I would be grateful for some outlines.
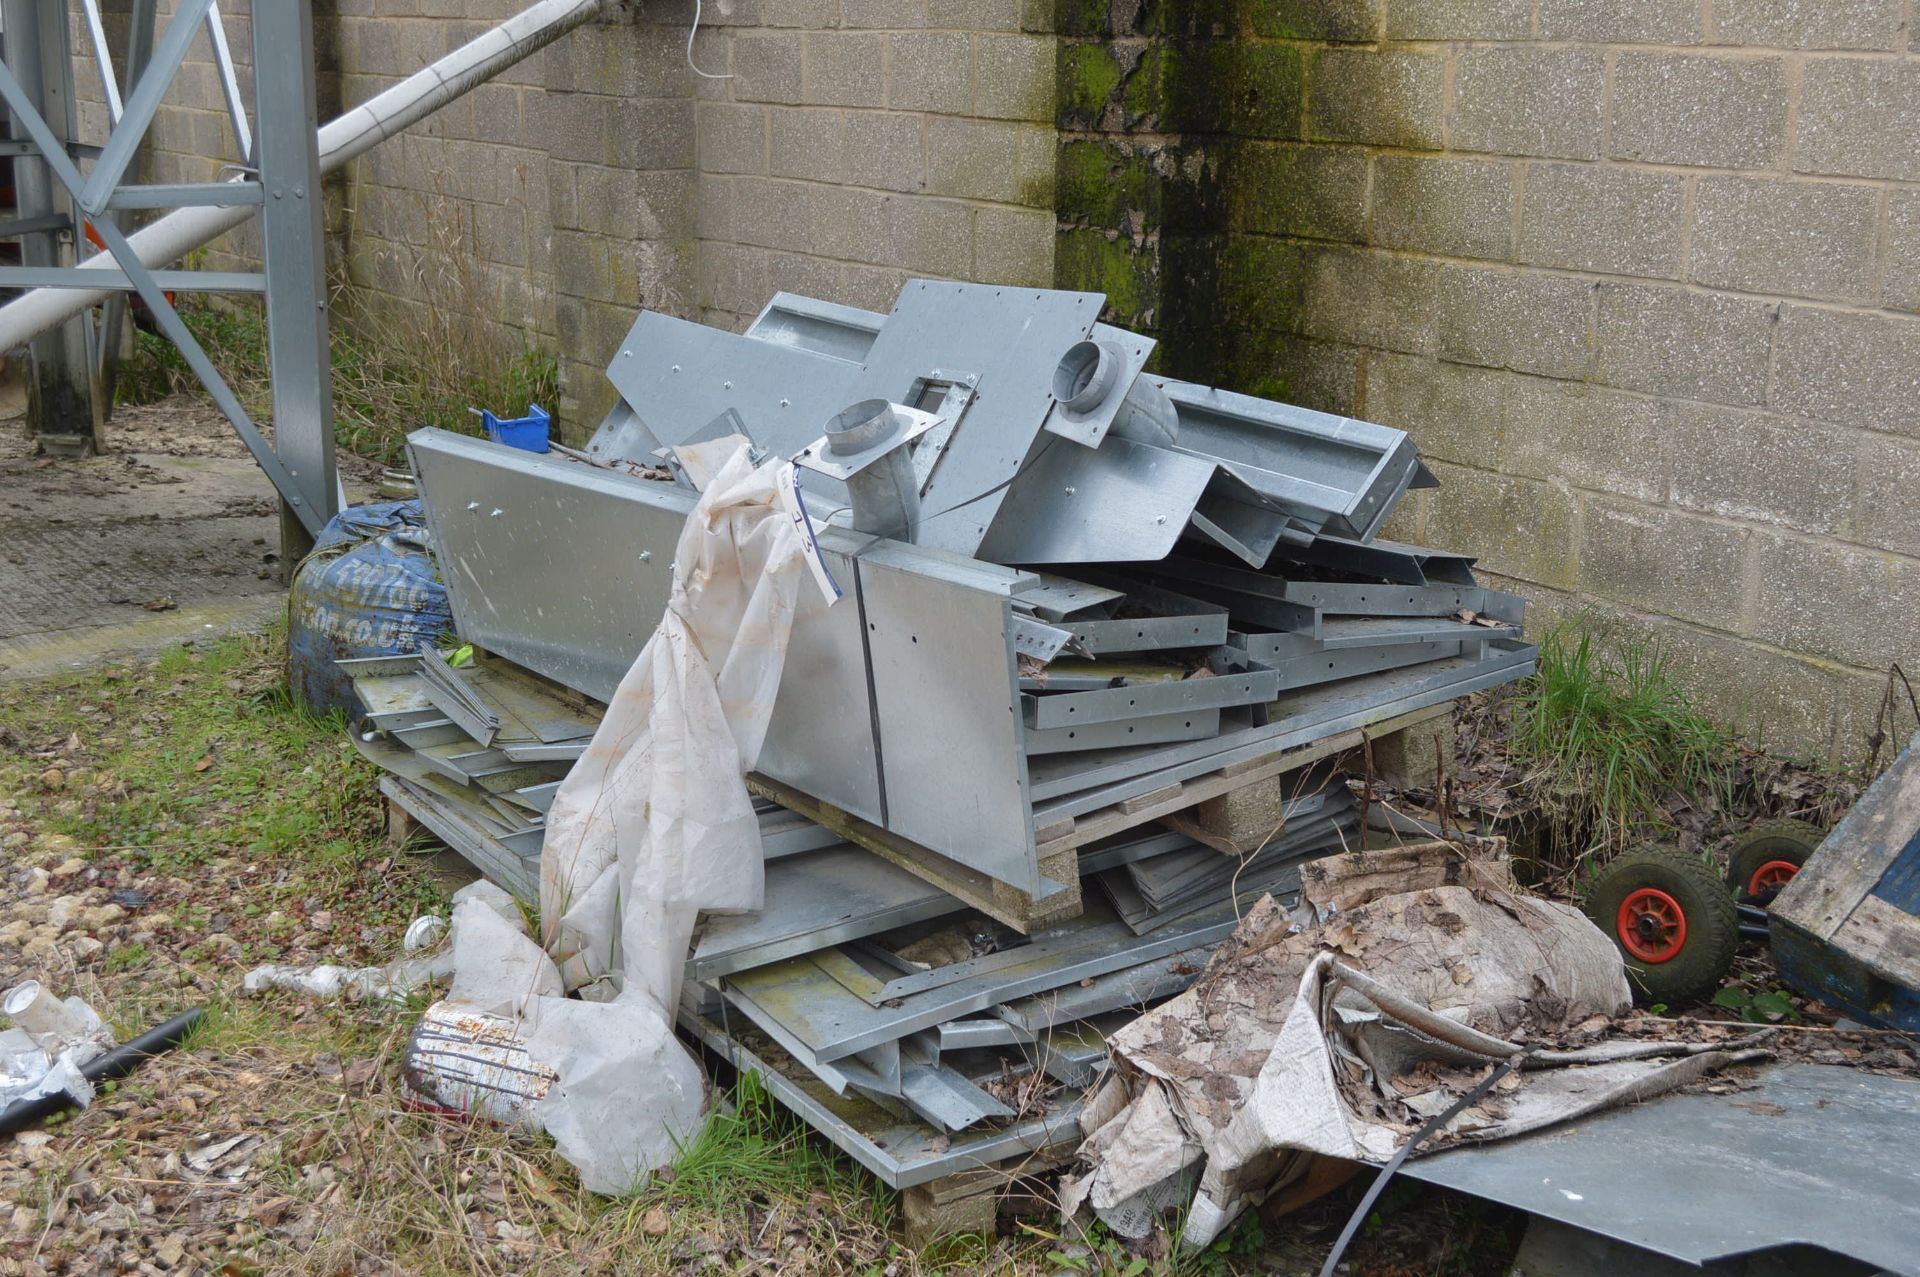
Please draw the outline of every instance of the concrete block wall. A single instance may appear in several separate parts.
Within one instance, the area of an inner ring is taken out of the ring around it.
[[[737,327],[780,287],[880,308],[909,273],[1102,289],[1120,320],[1158,332],[1169,371],[1409,428],[1445,485],[1410,499],[1396,533],[1481,553],[1484,568],[1556,611],[1590,605],[1662,638],[1710,706],[1780,746],[1845,761],[1869,726],[1887,661],[1914,658],[1920,606],[1920,52],[1911,0],[1075,0],[844,0],[710,0],[693,50],[701,78],[683,60],[691,3],[665,0],[584,29],[352,168],[336,189],[341,260],[362,293],[400,309],[447,304],[433,267],[456,254],[484,286],[484,316],[561,358],[569,428],[590,429],[610,399],[600,371],[640,305]],[[366,97],[518,7],[517,0],[334,0],[320,11],[323,116]],[[204,179],[233,155],[203,43],[155,128],[150,180]],[[211,258],[245,260],[244,235]],[[242,13],[230,20],[244,65]]]
[[[1220,196],[1211,326],[1162,332],[1176,369],[1410,430],[1443,484],[1408,501],[1395,533],[1480,554],[1482,567],[1557,613],[1587,606],[1664,640],[1682,673],[1720,715],[1785,748],[1840,761],[1860,758],[1890,661],[1920,658],[1920,294],[1920,52],[1911,0],[1246,0],[1186,6],[1186,22],[1119,29],[1120,6],[1095,8],[1094,44],[1123,49],[1135,34],[1174,53],[1190,83],[1224,40],[1232,52],[1206,119],[1175,118],[1174,143],[1200,152]],[[1114,177],[1115,109],[1147,99],[1124,59],[1098,126]],[[1166,115],[1127,120],[1135,136],[1165,140]],[[1075,268],[1079,221],[1062,230],[1062,272]],[[1120,208],[1119,228],[1150,202]]]
[[[780,288],[883,310],[910,275],[1044,285],[1053,278],[1054,62],[1050,4],[1037,0],[716,0],[706,5],[692,60],[710,79],[687,65],[691,2],[617,8],[353,164],[335,189],[338,256],[358,302],[418,320],[426,307],[459,308],[558,355],[567,430],[590,431],[612,400],[602,370],[641,306],[739,328]],[[324,118],[367,98],[522,7],[520,0],[336,0],[318,16]],[[235,155],[203,36],[152,133],[151,180],[205,180]],[[209,261],[247,261],[249,238],[237,233]],[[245,16],[228,23],[244,60]],[[104,110],[95,103],[94,133],[104,134]]]
[[[684,33],[667,18],[614,9],[606,18],[574,32],[348,166],[339,221],[344,261],[359,296],[402,313],[429,307],[471,312],[475,323],[496,322],[560,362],[562,431],[577,439],[596,425],[613,400],[603,369],[640,307],[679,312],[687,307],[693,278],[694,182],[691,119],[678,47]],[[363,101],[524,7],[518,0],[341,0],[334,36],[339,98],[344,106]]]
[[[696,290],[689,313],[719,326],[743,327],[775,290],[789,290],[885,311],[907,277],[943,277],[1032,286],[1050,284],[1053,275],[1054,65],[1050,2],[1026,0],[724,0],[708,5],[693,59],[711,77],[694,80],[693,128],[698,205]]]

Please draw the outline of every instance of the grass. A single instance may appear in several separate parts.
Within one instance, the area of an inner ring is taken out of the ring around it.
[[[480,429],[471,407],[517,417],[531,402],[553,407],[559,395],[558,362],[494,324],[474,318],[500,312],[474,262],[464,225],[445,213],[426,219],[430,240],[402,265],[421,304],[402,309],[337,277],[332,285],[330,342],[336,437],[341,448],[387,466],[402,462],[405,435],[425,425],[473,435]],[[257,300],[210,302],[185,296],[176,303],[183,319],[257,424],[271,419],[271,395],[264,312]],[[117,403],[147,404],[182,391],[204,396],[204,390],[173,343],[156,333],[137,331],[133,357],[122,361],[116,384]]]
[[[1708,794],[1724,804],[1730,797],[1733,739],[1696,710],[1655,641],[1613,632],[1586,616],[1557,625],[1540,636],[1537,672],[1513,700],[1511,748],[1554,825],[1553,844],[1564,852],[1623,847],[1655,822],[1671,795]]]
[[[241,996],[238,977],[262,960],[374,965],[393,956],[409,919],[444,904],[445,882],[385,844],[375,771],[350,748],[341,720],[307,714],[284,695],[278,634],[174,650],[153,662],[0,688],[0,833],[11,868],[85,861],[52,892],[136,891],[148,899],[123,922],[98,928],[99,951],[74,958],[70,931],[55,950],[20,964],[98,1007],[123,1037],[195,1005],[207,1012],[182,1049],[144,1068],[88,1109],[53,1125],[50,1150],[31,1162],[19,1145],[0,1146],[0,1195],[52,1218],[72,1210],[73,1227],[50,1229],[39,1258],[99,1267],[79,1218],[121,1202],[156,1200],[173,1211],[127,1243],[144,1256],[193,1211],[188,1269],[327,1273],[394,1269],[428,1273],[665,1272],[753,1249],[752,1235],[803,1270],[878,1271],[896,1260],[892,1196],[777,1109],[754,1078],[740,1079],[671,1170],[629,1200],[586,1194],[547,1140],[422,1113],[406,1096],[397,1068],[423,1003],[358,1004]],[[170,1157],[235,1133],[263,1138],[249,1174],[208,1198]]]
[[[899,1241],[897,1197],[773,1102],[757,1077],[718,1075],[713,1115],[665,1172],[625,1199],[586,1193],[548,1139],[425,1112],[410,1100],[399,1067],[425,1001],[361,1004],[239,992],[244,971],[264,961],[372,965],[394,957],[408,920],[443,904],[447,881],[384,841],[375,771],[349,747],[341,721],[307,714],[284,695],[282,637],[271,634],[173,650],[161,658],[32,684],[0,683],[0,917],[45,917],[51,895],[146,897],[125,919],[90,930],[99,948],[84,954],[73,930],[35,958],[0,944],[0,968],[20,968],[98,1007],[123,1038],[197,1005],[206,1014],[187,1041],[48,1128],[45,1143],[0,1142],[0,1198],[28,1210],[37,1262],[51,1271],[133,1270],[175,1240],[185,1249],[171,1271],[313,1274],[376,1272],[516,1274],[756,1272],[923,1274],[1179,1273],[1203,1277],[1303,1269],[1352,1206],[1338,1203],[1269,1241],[1252,1215],[1214,1247],[1148,1259],[1098,1228],[1082,1239],[1044,1213],[1009,1236],[957,1238],[917,1253]],[[238,1137],[256,1139],[230,1174],[192,1171],[185,1154]],[[28,867],[68,870],[40,897],[24,895]],[[135,1223],[109,1241],[85,1221],[127,1212]],[[1377,1256],[1407,1243],[1367,1243]]]

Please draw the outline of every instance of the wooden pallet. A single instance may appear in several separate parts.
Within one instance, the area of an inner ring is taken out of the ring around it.
[[[1370,737],[1375,743],[1400,732],[1413,732],[1452,712],[1451,701],[1410,712],[1366,727],[1350,729],[1309,744],[1253,758],[1036,830],[1036,843],[1043,861],[1102,839],[1167,817],[1212,799],[1362,747]]]
[[[1110,835],[1153,822],[1239,788],[1260,783],[1402,731],[1420,729],[1451,713],[1451,703],[1443,703],[1329,737],[1309,745],[1279,750],[1035,831],[1041,876],[1064,887],[1051,895],[1036,897],[792,787],[756,773],[747,777],[750,791],[817,822],[842,837],[942,888],[963,902],[1023,933],[1076,916],[1082,909],[1078,853],[1082,846]]]
[[[1023,933],[1079,915],[1082,909],[1077,856],[1073,851],[1041,856],[1040,875],[1063,886],[1051,895],[1036,897],[814,797],[757,773],[748,776],[749,790],[802,815],[854,843],[934,884],[968,905]]]
[[[1795,987],[1873,1024],[1920,1030],[1920,737],[1916,737],[1883,775],[1873,783],[1768,908],[1772,951],[1778,969]]]
[[[900,1192],[906,1244],[917,1251],[946,1238],[969,1235],[992,1237],[999,1214],[1052,1214],[1058,1207],[1052,1188],[1037,1179],[1070,1163],[1080,1142],[1077,1137],[1058,1146],[989,1166],[977,1167]]]
[[[399,777],[388,775],[380,777],[379,788],[386,800],[389,842],[399,846],[415,839],[422,830],[433,835],[495,883],[523,900],[538,901],[539,894],[538,860],[515,857],[499,848],[481,831],[464,828],[456,818],[427,804]]]

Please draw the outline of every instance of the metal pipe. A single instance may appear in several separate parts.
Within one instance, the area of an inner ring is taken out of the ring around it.
[[[318,130],[319,166],[325,176],[603,12],[616,0],[542,0]],[[141,261],[152,268],[169,263],[244,223],[256,212],[258,205],[182,208],[127,237]],[[108,297],[113,290],[37,289],[0,308],[0,351],[12,349]],[[119,270],[110,253],[98,253],[79,264],[82,269]]]
[[[177,1047],[201,1019],[204,1013],[197,1009],[186,1012],[95,1058],[81,1067],[80,1072],[89,1082],[96,1083],[128,1075],[147,1059]],[[73,1098],[63,1091],[17,1102],[0,1111],[0,1135],[17,1133],[33,1122],[63,1111],[74,1104]]]
[[[875,448],[887,448],[884,454],[864,463],[846,479],[853,527],[856,531],[910,542],[916,539],[920,515],[920,502],[910,452],[903,446],[907,438],[887,399],[868,399],[847,407],[827,423],[825,436],[829,458],[850,457]]]

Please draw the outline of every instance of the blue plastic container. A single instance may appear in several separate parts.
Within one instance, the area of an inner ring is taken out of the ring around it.
[[[489,411],[482,411],[483,424],[488,438],[495,442],[519,449],[542,454],[549,450],[550,414],[538,404],[529,405],[528,416],[511,419],[500,419]]]

